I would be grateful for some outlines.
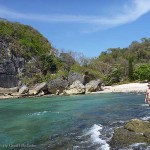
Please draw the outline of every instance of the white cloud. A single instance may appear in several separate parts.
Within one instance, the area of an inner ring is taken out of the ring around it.
[[[54,23],[78,23],[91,24],[95,26],[96,26],[96,30],[100,28],[108,28],[135,21],[143,15],[149,12],[150,10],[150,0],[132,0],[130,4],[129,3],[124,5],[121,12],[119,12],[116,14],[110,17],[108,16],[91,16],[73,15],[51,15],[33,14],[26,14],[20,13],[16,11],[9,9],[5,7],[0,6],[0,17],[8,19],[14,19],[18,20],[19,19],[36,21]]]

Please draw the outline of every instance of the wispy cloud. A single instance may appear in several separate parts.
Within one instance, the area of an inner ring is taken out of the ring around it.
[[[35,14],[29,14],[31,13],[25,14],[21,13],[2,6],[0,6],[0,17],[8,19],[14,19],[19,20],[19,19],[36,21],[52,23],[74,23],[91,24],[93,25],[98,29],[103,27],[108,28],[135,21],[136,20],[142,16],[150,11],[150,0],[133,0],[129,3],[124,5],[121,12],[117,12],[119,13],[112,15],[114,16],[91,16],[73,15],[53,15]]]

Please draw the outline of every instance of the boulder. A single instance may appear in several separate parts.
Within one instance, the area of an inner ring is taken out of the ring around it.
[[[149,132],[150,134],[150,122],[144,122],[138,119],[132,119],[132,121],[128,122],[125,126],[124,128],[130,131],[138,133],[144,133]]]
[[[101,85],[101,84],[100,80],[93,80],[91,81],[85,85],[86,93],[94,92],[102,90]]]
[[[84,80],[83,84],[85,85],[91,81],[91,80],[95,80],[96,79],[94,75],[89,73],[87,70],[84,74]]]
[[[45,95],[44,91],[40,91],[38,94],[38,96],[44,96]]]
[[[69,85],[70,85],[74,84],[72,83],[78,80],[79,81],[83,84],[84,82],[84,76],[79,74],[80,73],[70,72],[68,78]]]
[[[64,94],[67,95],[71,95],[84,94],[85,92],[85,86],[78,80],[74,82],[73,83],[67,90],[64,90]]]
[[[28,93],[29,89],[26,85],[25,85],[21,86],[21,88],[19,89],[19,93],[22,94]]]
[[[1,88],[0,86],[0,94],[10,94],[18,92],[19,88],[18,87],[8,88]]]
[[[69,83],[67,80],[62,77],[58,77],[60,78],[54,79],[52,80],[47,83],[48,87],[48,92],[52,94],[56,94],[57,92],[57,95],[59,90],[59,93],[62,93],[63,91],[64,90],[68,87]]]
[[[46,90],[47,88],[47,83],[45,82],[37,84],[33,87],[33,88],[29,90],[29,95],[36,95],[40,93],[42,91]]]
[[[148,143],[149,145],[150,141],[150,122],[148,121],[142,121],[138,119],[134,119],[130,121],[123,127],[115,129],[113,136],[110,142],[110,145],[112,149],[128,147],[133,144],[136,143]]]

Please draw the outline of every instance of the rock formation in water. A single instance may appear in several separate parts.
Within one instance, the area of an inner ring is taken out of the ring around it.
[[[114,134],[111,141],[110,142],[111,148],[115,149],[116,148],[121,149],[127,147],[128,147],[133,144],[137,143],[141,143],[150,144],[150,121],[142,121],[138,119],[134,119],[130,121],[123,127],[119,128],[117,128],[114,132]]]

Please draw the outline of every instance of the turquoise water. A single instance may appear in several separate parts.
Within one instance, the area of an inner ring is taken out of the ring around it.
[[[148,119],[150,114],[148,105],[144,103],[145,95],[141,94],[116,94],[97,94],[91,95],[69,96],[48,97],[32,98],[14,99],[8,100],[0,100],[0,149],[37,149],[64,150],[68,149],[70,150],[87,149],[91,150],[98,149],[103,149],[105,150],[110,149],[109,140],[111,139],[114,128],[121,126],[127,121],[131,119],[136,118]]]

